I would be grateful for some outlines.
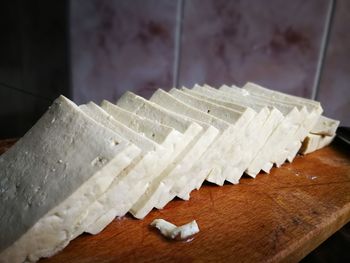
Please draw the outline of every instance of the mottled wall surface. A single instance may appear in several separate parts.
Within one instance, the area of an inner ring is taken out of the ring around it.
[[[170,89],[174,83],[190,87],[197,83],[218,86],[225,84],[235,84],[241,86],[249,80],[270,88],[305,97],[311,97],[327,15],[330,5],[330,0],[290,1],[269,0],[265,1],[252,0],[238,1],[214,0],[184,0],[182,9],[177,9],[179,0],[158,1],[154,0],[119,1],[71,0],[71,34],[73,97],[76,102],[81,103],[91,100],[100,101],[104,99],[115,100],[128,89],[148,98],[156,88]],[[324,105],[326,115],[341,119],[344,124],[350,122],[349,111],[349,92],[347,87],[350,72],[348,58],[350,33],[347,29],[348,21],[348,2],[343,0],[337,5],[330,44],[327,53],[318,97]],[[178,36],[174,33],[181,27],[181,32]],[[183,19],[177,23],[177,17]]]
[[[118,0],[67,0],[54,2],[39,0],[28,1],[15,0],[2,4],[0,20],[2,39],[0,43],[0,116],[5,128],[0,129],[0,137],[22,136],[59,94],[65,94],[80,104],[92,100],[99,103],[103,98],[114,101],[128,89],[148,98],[157,87],[168,89],[175,84],[191,86],[195,83],[206,83],[216,86],[223,84],[243,85],[247,81],[253,81],[270,88],[310,98],[314,81],[327,14],[331,0],[290,1],[270,0]],[[342,120],[342,125],[350,125],[350,90],[350,58],[349,1],[337,0],[329,43],[325,59],[317,98],[323,103],[325,115]]]
[[[305,97],[310,97],[315,74],[325,18],[329,1],[325,0],[315,0],[305,1],[301,0],[289,1],[270,0],[266,1],[247,0],[241,1],[211,0],[193,0],[185,1],[180,72],[180,84],[190,86],[196,83],[206,83],[217,86],[224,84],[234,84],[242,86],[248,81],[253,81],[270,88]]]
[[[321,78],[321,83],[318,98],[324,107],[325,113],[329,116],[341,120],[341,125],[345,125],[350,126],[350,27],[350,1],[346,0],[339,0],[336,5],[334,21],[332,26],[329,45],[324,66],[324,72]]]
[[[127,89],[146,96],[159,87],[169,87],[173,84],[174,42],[174,36],[176,12],[176,1],[170,0],[159,1],[155,0],[132,0],[111,1],[105,0],[100,1],[92,0],[71,0],[71,37],[73,97],[76,102],[83,103],[93,100],[99,102],[104,99],[115,100],[123,94]]]

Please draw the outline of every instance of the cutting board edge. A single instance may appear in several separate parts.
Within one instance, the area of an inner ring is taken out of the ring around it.
[[[298,262],[301,260],[320,245],[345,225],[350,222],[350,203],[349,203],[341,209],[332,214],[329,218],[325,218],[323,222],[319,225],[307,235],[296,241],[287,248],[282,250],[273,257],[270,262],[284,262],[288,263],[293,262]]]

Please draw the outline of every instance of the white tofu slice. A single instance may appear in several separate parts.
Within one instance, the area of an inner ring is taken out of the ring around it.
[[[219,171],[219,173],[215,173],[211,172],[206,180],[219,184],[222,184],[228,178],[232,181],[238,182],[243,173],[246,168],[243,164],[250,153],[244,151],[244,135],[250,122],[255,118],[256,112],[250,108],[245,108],[241,111],[235,110],[198,98],[183,91],[175,89],[171,89],[169,93],[173,95],[178,99],[183,102],[194,107],[203,112],[206,112],[216,117],[226,121],[232,125],[232,132],[228,137],[226,142],[230,148],[221,157],[223,162],[222,167]]]
[[[298,103],[307,107],[308,111],[312,113],[307,121],[306,129],[310,130],[314,127],[323,111],[320,102],[309,99],[304,98],[291,95],[276,91],[270,90],[268,89],[253,83],[248,83],[242,88],[245,90],[251,93],[256,94],[267,97],[268,98],[278,99],[286,103]]]
[[[277,105],[279,106],[278,110],[285,116],[280,122],[276,128],[272,133],[265,144],[261,150],[262,153],[253,160],[253,164],[257,166],[263,166],[263,170],[268,173],[272,167],[274,163],[279,166],[284,162],[289,152],[290,151],[286,150],[288,143],[290,143],[290,136],[291,138],[299,127],[301,115],[299,111],[296,107],[286,107],[283,105]],[[252,103],[257,103],[262,106],[266,106],[272,104],[255,97],[254,98],[246,95],[243,95],[242,92],[236,90],[230,87],[223,86],[219,88],[226,93],[236,97],[238,96],[241,100],[246,100]],[[300,147],[301,143],[300,141],[298,147]],[[248,170],[248,174],[252,171]],[[276,109],[275,105],[272,106]],[[257,171],[253,171],[254,173]]]
[[[243,130],[241,133],[242,137],[239,139],[242,143],[242,150],[245,154],[243,155],[242,160],[237,166],[239,166],[241,171],[247,170],[254,157],[256,156],[258,152],[267,140],[267,139],[270,134],[272,129],[271,125],[266,125],[267,121],[271,113],[268,107],[262,107],[256,110],[258,112],[252,121],[248,125],[245,132]],[[196,84],[192,90],[184,89],[184,91],[195,96],[229,108],[233,109],[248,108],[236,103],[229,100],[225,94],[219,94],[221,92],[213,91],[209,88],[202,87]],[[271,122],[267,123],[270,124]]]
[[[136,218],[144,217],[154,207],[160,207],[159,203],[163,204],[169,202],[174,196],[170,192],[173,184],[187,171],[206,150],[214,139],[218,131],[212,127],[206,127],[196,126],[201,128],[201,131],[193,137],[187,136],[190,141],[182,152],[174,157],[176,157],[172,164],[165,170],[162,173],[155,181],[153,181],[146,193],[135,203],[130,211]],[[174,126],[174,122],[184,121],[188,123],[188,125],[193,125],[190,121],[182,118],[178,115],[171,115],[166,112],[159,111],[159,109],[153,109],[156,115],[151,115],[154,121],[159,121],[158,117],[167,118],[167,121],[163,121],[163,122]],[[152,104],[144,99],[135,97],[135,104],[139,101],[148,105],[148,110],[152,111]],[[118,116],[112,115],[119,118],[121,114],[125,114],[125,112],[114,105],[114,110],[119,110]],[[124,119],[130,120],[130,117]]]
[[[338,127],[340,122],[337,120],[332,119],[324,116],[321,116],[314,127],[312,128],[310,132],[311,134],[329,136],[334,136]]]
[[[1,173],[0,190],[0,205],[1,209],[0,224],[1,237],[0,242],[0,262],[12,262],[35,261],[42,257],[48,257],[62,249],[68,244],[73,235],[76,220],[109,186],[116,176],[125,168],[139,155],[140,149],[123,139],[111,130],[105,128],[84,114],[75,104],[61,95],[34,126],[8,151],[0,157],[0,169]]]
[[[171,127],[175,129],[184,134],[190,138],[194,138],[202,131],[202,127],[196,123],[189,120],[177,114],[165,112],[160,108],[156,105],[133,93],[128,91],[118,100],[116,104],[120,107],[126,110],[134,113],[138,115]]]
[[[283,102],[283,103],[296,104],[302,105],[306,107],[309,114],[307,113],[304,121],[303,126],[308,133],[314,127],[317,122],[323,111],[323,110],[319,102],[299,97],[286,94],[281,92],[273,91],[252,83],[247,83],[243,88],[251,94],[259,95],[260,96],[264,96],[268,99],[272,99],[276,100],[277,99]],[[292,160],[297,152],[297,147],[292,145],[291,144],[291,148],[294,148],[294,153],[293,150],[288,159],[289,161]],[[298,133],[302,142],[307,134]]]
[[[203,130],[202,125],[204,128],[205,123],[198,124],[193,120],[184,116],[165,109],[152,102],[146,100],[129,92],[127,92],[118,102],[118,104],[127,109],[147,118],[163,123],[181,131],[191,134],[192,127],[199,127]],[[202,183],[202,181],[193,188],[188,184],[186,183],[187,181],[182,179],[178,179],[175,183],[187,186],[186,187],[186,191],[176,195],[182,199],[189,200],[189,192],[195,188],[199,188]],[[192,177],[196,178],[201,178],[201,176],[206,170],[202,169]],[[197,131],[195,136],[193,136],[194,140],[197,140],[196,136],[199,135]],[[196,142],[201,144],[201,141]],[[207,175],[205,173],[204,179]]]
[[[91,102],[86,105],[81,105],[80,108],[89,116],[104,126],[114,131],[127,140],[133,143],[142,150],[141,155],[130,164],[127,169],[123,170],[119,176],[115,178],[106,192],[91,205],[86,213],[82,216],[77,224],[76,232],[76,236],[85,231],[92,234],[96,234],[101,231],[117,216],[122,216],[129,211],[132,206],[147,189],[147,187],[154,178],[160,174],[162,168],[168,165],[172,160],[172,152],[147,138],[139,134],[116,120],[96,104]],[[160,165],[153,165],[158,162]]]
[[[302,142],[309,132],[303,125],[308,115],[308,112],[306,107],[298,103],[294,103],[284,102],[278,99],[268,98],[267,97],[254,94],[252,94],[244,89],[239,88],[233,86],[232,89],[236,92],[246,97],[259,102],[265,105],[270,105],[275,107],[283,113],[285,117],[284,122],[289,122],[292,126],[284,134],[283,139],[280,144],[281,148],[281,151],[276,151],[274,156],[272,160],[278,167],[286,161],[292,162],[300,147]]]
[[[295,140],[291,140],[291,142],[286,149],[289,153],[287,156],[287,160],[291,162],[297,154],[299,146],[308,134],[311,128],[315,126],[315,124],[318,120],[323,110],[319,102],[297,97],[266,89],[258,85],[251,83],[247,83],[243,88],[245,92],[249,93],[252,96],[258,96],[265,99],[270,101],[279,102],[285,105],[295,106],[299,109],[301,113],[304,118],[304,120],[299,126],[295,134]],[[284,157],[282,154],[280,158]]]
[[[176,182],[171,190],[174,196],[178,196],[184,199],[188,199],[191,191],[196,188],[199,189],[203,182],[212,170],[220,170],[227,162],[223,160],[222,155],[231,148],[227,142],[232,132],[232,125],[226,122],[204,112],[198,110],[188,105],[183,103],[170,94],[162,90],[158,89],[149,100],[170,111],[179,113],[194,120],[201,125],[205,123],[218,129],[220,132],[208,149],[200,158],[198,162],[182,177],[178,180]],[[230,180],[234,183],[238,183],[236,181]],[[232,171],[236,168],[232,167]],[[165,205],[163,203],[161,207]]]
[[[151,120],[140,116],[136,114],[126,110],[105,100],[101,104],[101,108],[111,115],[115,119],[137,132],[172,151],[173,153],[172,155],[176,154],[182,151],[190,141],[190,139],[177,130],[169,126]]]
[[[332,142],[336,135],[336,131],[338,126],[339,126],[340,121],[336,120],[322,116],[321,116],[316,124],[310,132],[310,133],[305,139],[303,142],[302,146],[299,151],[300,154],[307,154],[322,148],[328,145]]]
[[[198,162],[198,160],[206,151],[218,134],[218,130],[213,127],[206,127],[197,138],[187,145],[182,154],[178,155],[171,165],[167,167],[157,179],[153,181],[145,195],[134,204],[131,211],[137,217],[143,217],[151,211],[154,207],[158,208],[162,208],[176,196],[172,190],[174,189],[174,185],[179,181],[183,181],[185,177],[188,177],[190,169]],[[184,186],[181,191],[186,191],[185,196],[187,197],[194,188],[194,186],[189,188],[189,185]],[[192,176],[198,176],[196,174]]]
[[[299,153],[304,155],[307,154],[308,154],[317,150],[325,147],[331,143],[334,139],[336,135],[329,136],[313,134],[310,133],[305,139],[303,143],[301,149],[300,147]]]
[[[261,150],[272,133],[280,123],[282,121],[283,117],[282,113],[274,107],[269,107],[270,113],[268,117],[261,130],[259,130],[259,134],[261,134],[261,140],[257,141],[254,147],[256,149],[250,149],[254,152],[253,156],[253,160],[256,159],[268,158],[268,160],[273,153],[267,149]],[[244,105],[244,106],[253,108],[254,110],[258,112],[265,108],[265,105],[258,103],[254,101],[248,100],[244,97],[237,96],[233,96],[224,92],[211,87],[207,85],[203,87],[196,85],[193,90],[209,96],[214,97],[232,104]],[[251,161],[246,171],[247,174],[254,177],[259,173],[261,169],[267,172],[271,169],[272,165],[270,161],[268,167],[265,163]]]

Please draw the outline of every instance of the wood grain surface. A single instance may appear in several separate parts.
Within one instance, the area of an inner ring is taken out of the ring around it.
[[[173,200],[163,210],[153,211],[143,220],[137,220],[128,215],[122,218],[114,220],[103,232],[95,236],[84,234],[73,241],[62,251],[53,257],[40,261],[48,263],[65,262],[219,262],[297,262],[305,256],[350,220],[350,153],[333,146],[331,146],[305,156],[298,156],[292,164],[286,164],[279,168],[274,168],[269,175],[259,174],[255,180],[247,177],[242,178],[239,185],[226,184],[222,187],[206,184],[200,190],[192,192],[190,201]],[[162,218],[177,224],[183,224],[196,219],[201,231],[189,242],[166,240],[155,230],[148,226],[154,218]]]

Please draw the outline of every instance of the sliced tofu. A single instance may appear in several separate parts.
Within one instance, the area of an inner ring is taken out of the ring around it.
[[[336,135],[336,131],[339,125],[339,121],[323,116],[321,116],[318,121],[314,127],[310,132],[310,133],[304,140],[302,146],[299,151],[300,154],[307,154],[322,148],[328,145],[332,142]]]
[[[284,105],[288,105],[295,106],[300,110],[301,114],[304,118],[304,120],[299,126],[295,134],[295,140],[291,140],[290,144],[288,145],[286,149],[289,153],[286,159],[291,162],[294,158],[298,151],[298,149],[301,143],[305,138],[318,120],[323,110],[319,102],[314,101],[281,93],[266,89],[258,85],[251,83],[247,83],[243,88],[244,92],[245,92],[252,96],[257,96],[263,98],[270,101],[279,102]],[[283,155],[279,155],[282,159]]]
[[[308,112],[306,107],[298,103],[294,103],[284,102],[278,99],[268,98],[264,96],[253,94],[243,89],[236,87],[231,87],[233,91],[246,97],[265,105],[270,105],[275,107],[282,112],[285,117],[279,129],[282,129],[283,123],[289,123],[290,126],[284,133],[283,139],[280,142],[280,151],[275,151],[275,155],[273,156],[272,160],[278,167],[282,164],[287,160],[290,162],[293,160],[304,139],[309,132],[303,125],[308,115]]]
[[[296,102],[300,104],[305,105],[310,112],[315,112],[315,116],[310,116],[310,120],[309,125],[311,127],[310,129],[315,125],[318,120],[317,114],[318,115],[322,114],[323,110],[321,106],[320,102],[309,99],[304,98],[287,94],[280,92],[268,89],[253,83],[248,82],[248,83],[242,88],[250,93],[252,93],[262,95],[268,98],[271,98],[278,99],[285,102],[286,103],[296,103]]]
[[[190,141],[189,136],[185,136],[177,130],[169,126],[151,120],[147,118],[142,117],[136,114],[126,110],[105,100],[101,104],[101,108],[111,115],[115,119],[132,129],[136,132],[148,138],[161,145],[170,149],[173,153],[172,155],[176,154],[184,149]]]
[[[324,116],[321,116],[314,127],[312,128],[310,132],[311,134],[327,136],[334,136],[338,127],[340,122],[337,120],[332,119]]]
[[[150,185],[147,191],[133,206],[130,211],[135,217],[140,218],[144,217],[147,213],[151,211],[153,207],[160,207],[159,203],[169,202],[173,197],[169,201],[170,195],[170,190],[173,184],[178,178],[181,175],[190,167],[194,164],[199,157],[208,147],[215,137],[218,131],[212,127],[203,127],[203,128],[178,155],[174,155],[175,158],[170,166],[162,172],[162,174],[155,179]],[[109,104],[105,102],[104,108],[107,106],[111,108],[109,111],[110,113],[114,112],[113,116],[126,119],[127,120],[131,120],[130,115],[136,115],[121,109],[115,105]],[[120,116],[128,114],[130,116]],[[140,119],[145,119],[141,117],[137,117]],[[158,122],[154,124],[160,125]],[[178,115],[175,115],[178,120]],[[158,120],[158,118],[153,120]]]
[[[171,191],[174,189],[174,185],[178,182],[183,182],[184,178],[188,176],[192,167],[197,163],[199,158],[204,154],[218,133],[218,130],[212,127],[209,127],[204,129],[198,137],[190,142],[180,155],[178,155],[171,165],[166,168],[162,173],[150,186],[146,194],[133,205],[131,212],[138,218],[143,217],[151,211],[153,207],[162,208],[178,194],[177,192]],[[185,196],[188,200],[190,192],[194,189],[194,186],[185,185],[180,191],[178,196]],[[193,174],[194,178],[199,174]]]
[[[214,173],[215,171],[211,172],[207,179],[209,181],[219,184],[223,184],[224,181],[228,179],[237,183],[239,179],[242,175],[246,167],[242,166],[250,152],[244,151],[244,147],[245,143],[243,138],[251,121],[255,118],[256,112],[252,109],[247,107],[243,107],[239,110],[221,106],[221,105],[194,96],[187,93],[183,90],[171,89],[169,93],[173,95],[182,102],[192,106],[203,112],[205,112],[231,124],[232,128],[231,133],[228,137],[226,143],[229,143],[229,149],[221,156],[222,162],[223,160],[222,168],[217,170],[220,173]]]
[[[261,96],[265,96],[265,98],[270,99],[279,100],[286,104],[292,104],[296,105],[297,104],[305,106],[307,109],[308,114],[306,114],[303,126],[306,131],[309,131],[305,134],[299,133],[299,136],[303,142],[303,140],[310,130],[314,127],[317,122],[323,111],[323,110],[319,102],[308,99],[303,98],[282,93],[282,92],[273,91],[252,83],[248,83],[242,88],[247,91],[251,94],[253,94]],[[291,153],[287,160],[291,161],[298,151],[297,146],[292,144],[289,148],[292,148]]]
[[[117,216],[122,216],[128,212],[132,206],[142,195],[146,191],[148,186],[155,177],[160,174],[162,168],[172,162],[172,154],[168,149],[137,133],[123,124],[117,121],[110,115],[97,105],[91,102],[86,105],[81,105],[80,108],[89,116],[104,126],[114,131],[127,140],[133,143],[142,150],[141,155],[136,159],[114,179],[107,191],[91,205],[86,213],[80,219],[77,225],[76,236],[85,231],[92,234],[96,234],[102,230]],[[160,165],[153,165],[158,162]]]
[[[201,131],[204,124],[199,125],[193,120],[184,116],[170,111],[163,108],[152,102],[146,100],[129,92],[128,92],[118,101],[118,105],[130,111],[132,111],[142,116],[167,125],[186,133],[191,134],[194,126],[197,131],[197,127],[200,127]],[[186,193],[186,195],[180,194],[176,195],[181,198],[187,200],[189,199],[189,193]],[[201,142],[197,136],[200,133],[196,132],[196,135],[192,137],[196,141],[196,144],[201,144]],[[188,186],[188,184],[186,184],[186,180],[179,179],[178,181],[185,182],[186,186]],[[195,174],[193,178],[200,177],[199,174]],[[186,187],[186,191],[188,188]]]
[[[162,90],[158,89],[149,100],[173,112],[177,112],[191,118],[201,125],[205,123],[218,129],[220,132],[214,141],[207,150],[204,155],[201,156],[199,160],[192,169],[185,174],[185,177],[181,177],[176,183],[172,189],[172,193],[183,198],[188,197],[190,192],[195,188],[199,189],[203,182],[213,170],[222,170],[223,166],[227,165],[227,162],[222,158],[223,154],[231,148],[227,142],[229,139],[233,130],[232,125],[225,121],[219,119],[205,112],[200,111],[188,105],[183,103],[170,94]],[[239,182],[232,178],[227,178],[233,183]],[[232,172],[235,168],[234,166],[230,169]]]
[[[289,152],[286,148],[286,145],[290,142],[290,138],[296,131],[300,122],[301,115],[299,111],[296,107],[286,107],[283,105],[277,105],[279,106],[278,110],[275,106],[278,106],[273,104],[273,108],[279,111],[284,116],[273,131],[264,145],[261,149],[260,153],[255,157],[252,163],[253,166],[258,167],[263,166],[262,170],[268,173],[272,167],[274,163],[279,167],[284,161]],[[239,100],[255,104],[260,107],[271,105],[271,103],[265,101],[257,98],[248,96],[243,94],[239,91],[227,86],[223,86],[219,88],[227,95],[229,94]],[[255,174],[257,171],[248,169],[248,174],[251,173]],[[301,145],[300,141],[298,147]]]
[[[246,170],[246,173],[254,178],[261,170],[263,170],[268,173],[272,166],[272,157],[273,151],[269,148],[263,148],[273,132],[283,119],[283,114],[279,110],[274,107],[268,106],[270,113],[267,119],[262,128],[259,132],[262,136],[260,140],[254,145],[254,152],[255,156],[251,162]],[[246,97],[238,96],[234,94],[226,93],[206,85],[203,87],[196,85],[193,90],[207,95],[233,104],[237,104],[246,106],[252,108],[258,112],[265,108],[266,105],[244,98]],[[264,158],[271,161],[266,163],[255,161],[258,160],[264,160]]]
[[[250,164],[257,153],[266,141],[268,137],[271,132],[271,126],[265,126],[266,123],[270,114],[270,111],[268,107],[263,107],[258,109],[255,117],[250,121],[245,130],[240,130],[240,137],[239,141],[241,142],[243,155],[240,163],[236,165],[241,172],[247,170]],[[192,90],[186,89],[182,90],[196,97],[201,98],[226,107],[242,111],[250,107],[243,106],[239,104],[227,100],[227,95],[219,94],[219,92],[213,91],[207,88],[196,85]],[[259,131],[258,133],[255,131]]]
[[[12,262],[35,261],[42,257],[48,257],[65,247],[71,239],[75,229],[75,222],[86,209],[90,205],[104,193],[116,176],[132,162],[140,153],[140,149],[122,138],[112,131],[103,127],[83,113],[75,104],[64,97],[60,96],[38,122],[8,151],[0,157],[0,169],[1,173],[0,190],[1,223],[0,262]]]
[[[301,149],[300,147],[299,153],[304,155],[307,154],[308,154],[317,150],[325,147],[331,143],[334,139],[336,135],[329,136],[313,134],[309,134],[305,139],[303,143]]]
[[[134,113],[138,115],[171,127],[191,138],[195,138],[197,134],[201,132],[202,128],[201,126],[177,114],[166,112],[164,113],[163,109],[160,108],[156,105],[131,92],[127,91],[117,102],[116,105],[126,110]]]

